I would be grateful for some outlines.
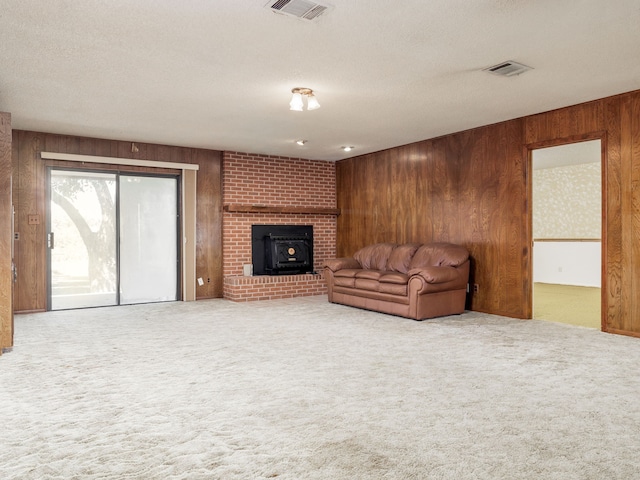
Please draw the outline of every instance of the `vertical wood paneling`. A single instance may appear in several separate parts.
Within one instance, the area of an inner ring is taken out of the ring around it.
[[[13,308],[12,291],[13,279],[11,263],[11,255],[12,239],[11,232],[12,210],[12,183],[11,179],[12,159],[12,140],[11,117],[8,113],[0,112],[0,356],[3,348],[7,348],[13,346]]]
[[[407,215],[414,215],[408,222],[415,224],[412,235],[408,240],[415,243],[419,243],[424,241],[423,239],[434,239],[434,225],[431,200],[432,198],[432,183],[428,180],[431,176],[430,166],[435,162],[436,154],[436,145],[431,141],[417,143],[417,151],[411,156],[413,168],[411,172],[415,175],[412,181],[416,183],[416,201],[417,207],[415,216],[412,211],[407,211]],[[402,201],[397,205],[397,209],[404,210],[404,205]],[[401,184],[395,187],[397,191],[403,189]]]
[[[197,298],[222,297],[222,278],[221,243],[222,221],[221,194],[221,151],[138,143],[133,150],[130,142],[21,131],[13,131],[13,176],[14,182],[13,199],[16,206],[16,230],[20,232],[20,239],[16,244],[16,261],[19,272],[14,308],[17,311],[45,310],[47,289],[46,264],[46,165],[39,157],[39,152],[44,151],[173,162],[198,164],[196,229],[196,272],[212,279],[197,291]],[[40,214],[41,221],[39,225],[28,225],[28,214]],[[138,167],[119,167],[121,171],[167,171]]]
[[[338,257],[348,256],[354,253],[364,235],[363,223],[365,216],[356,210],[359,203],[357,196],[358,191],[356,182],[358,178],[353,158],[342,162],[338,162],[336,166],[336,193],[337,205],[341,205],[341,215],[336,219],[337,237],[337,241],[336,252]]]
[[[394,208],[395,215],[393,221],[395,225],[395,233],[394,237],[397,242],[410,242],[421,236],[420,230],[422,226],[419,220],[424,216],[425,204],[419,200],[418,189],[417,163],[414,158],[416,146],[410,146],[402,149],[397,149],[390,152],[392,198],[396,200],[396,204],[402,204],[404,208]]]
[[[628,270],[632,277],[629,289],[629,296],[633,296],[630,313],[623,329],[640,333],[640,93],[630,97],[630,136],[628,140],[631,144],[629,160],[632,166],[630,181],[631,207],[629,214],[632,226],[628,236],[623,239],[624,244],[631,245],[632,252],[631,261]]]
[[[338,205],[342,212],[339,218],[338,249],[341,255],[349,255],[366,244],[384,241],[401,243],[406,242],[448,241],[467,245],[474,260],[474,282],[480,284],[480,291],[472,298],[473,309],[521,317],[526,316],[528,290],[521,285],[529,279],[521,267],[530,253],[522,245],[527,231],[526,200],[526,182],[522,159],[522,121],[513,121],[397,148],[344,161],[338,163]],[[367,222],[363,218],[375,211],[378,219]],[[388,222],[387,228],[380,222]]]
[[[203,278],[205,282],[204,286],[197,287],[197,299],[222,297],[223,293],[222,220],[222,195],[221,186],[222,178],[221,173],[222,155],[220,151],[212,158],[210,152],[194,151],[193,163],[197,163],[200,167],[197,179],[197,201],[196,224],[200,226],[197,230],[197,247],[196,278]],[[214,226],[219,226],[220,232],[214,231]]]
[[[428,184],[430,215],[432,222],[432,238],[426,240],[447,241],[452,241],[452,229],[456,228],[458,204],[451,202],[457,195],[458,186],[451,174],[456,175],[454,171],[459,161],[460,144],[464,142],[465,133],[461,135],[445,137],[436,141],[432,144],[435,148],[431,153],[429,165],[429,171],[424,179]]]
[[[614,329],[625,331],[640,331],[637,325],[640,321],[640,183],[640,95],[625,96],[621,104],[621,146],[620,150],[621,158],[621,199],[620,218],[622,222],[621,241],[622,246],[621,261],[623,266],[621,282],[622,289],[620,299],[621,304],[628,305],[628,311],[626,315],[621,315],[619,323],[612,325]]]
[[[15,243],[15,261],[18,274],[18,279],[15,286],[14,309],[20,311],[45,310],[46,306],[46,225],[45,205],[46,201],[45,178],[45,171],[43,163],[37,159],[39,153],[42,149],[44,143],[42,134],[23,135],[20,131],[14,131],[13,141],[17,146],[18,157],[17,161],[18,169],[13,171],[14,186],[13,193],[15,209],[15,228],[20,237]],[[31,213],[40,215],[40,225],[28,225],[28,217]]]
[[[516,120],[465,132],[464,142],[458,142],[457,154],[460,159],[457,176],[457,196],[460,200],[451,200],[459,206],[455,216],[459,224],[458,230],[453,237],[457,243],[465,244],[470,250],[473,261],[473,282],[479,285],[479,291],[471,296],[470,307],[476,310],[509,315],[522,318],[527,317],[530,304],[527,270],[522,268],[528,261],[530,253],[526,247],[528,216],[526,209],[526,175],[523,167],[521,146],[523,133],[521,120]]]
[[[618,286],[615,291],[617,301],[621,304],[626,304],[630,310],[626,316],[622,311],[620,315],[608,319],[608,328],[612,331],[628,330],[631,322],[630,315],[634,310],[633,305],[637,300],[633,296],[633,279],[635,275],[627,266],[633,265],[633,243],[638,243],[633,241],[633,193],[631,189],[633,168],[632,157],[632,115],[631,110],[632,102],[630,97],[621,98],[619,116],[620,146],[619,150],[620,154],[620,194],[618,210],[613,214],[619,217],[618,233],[620,248],[618,252],[621,268],[618,282],[611,282]]]
[[[344,206],[338,219],[338,225],[343,225],[342,233],[343,239],[338,241],[339,246],[338,251],[340,256],[353,254],[356,250],[369,243],[383,242],[388,238],[395,235],[395,225],[393,208],[390,204],[391,179],[389,153],[379,155],[368,155],[359,159],[356,165],[355,160],[346,161],[338,166],[338,171],[354,173],[339,176],[340,192],[338,202],[342,201]]]
[[[503,149],[505,162],[505,177],[502,183],[503,201],[509,202],[502,204],[503,218],[501,224],[506,223],[507,227],[504,231],[506,236],[506,249],[509,261],[509,267],[503,266],[509,287],[503,290],[504,297],[511,310],[516,309],[510,293],[511,287],[516,293],[515,297],[520,299],[520,308],[525,317],[531,317],[532,309],[531,295],[532,291],[530,266],[531,254],[531,221],[529,207],[527,169],[528,159],[522,146],[524,137],[524,123],[521,119],[500,124],[501,145]],[[510,209],[504,206],[510,204]]]
[[[622,102],[617,96],[605,101],[604,122],[606,135],[603,140],[604,153],[603,158],[603,191],[605,195],[603,222],[603,261],[602,308],[604,313],[602,329],[606,331],[613,329],[623,315],[622,305],[619,300],[622,289],[621,281],[622,275],[622,236],[615,233],[622,231],[622,222],[620,216],[622,193],[621,183],[622,179],[621,166],[621,135],[620,106]]]
[[[395,230],[395,211],[391,194],[392,186],[390,166],[390,152],[386,151],[378,155],[369,157],[366,163],[365,174],[363,180],[373,181],[374,183],[366,183],[369,187],[366,192],[366,200],[370,213],[365,224],[365,228],[369,233],[369,243],[374,243],[383,242],[392,235]]]

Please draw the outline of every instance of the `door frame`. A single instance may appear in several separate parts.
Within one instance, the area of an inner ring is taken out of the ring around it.
[[[533,191],[533,150],[594,140],[600,140],[601,152],[601,331],[607,332],[608,292],[608,260],[607,253],[608,249],[607,232],[607,180],[608,176],[607,145],[607,131],[598,131],[585,134],[558,138],[524,145],[527,161],[526,169],[527,183],[528,244],[529,248],[528,269],[529,287],[528,304],[526,310],[529,319],[533,318]]]

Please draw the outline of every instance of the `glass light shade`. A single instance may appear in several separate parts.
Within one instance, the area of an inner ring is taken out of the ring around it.
[[[308,96],[307,103],[307,110],[314,110],[320,108],[320,105],[316,98],[313,94],[312,94]]]
[[[290,110],[297,111],[302,111],[303,109],[303,104],[302,95],[299,93],[293,93],[292,98],[290,102]]]

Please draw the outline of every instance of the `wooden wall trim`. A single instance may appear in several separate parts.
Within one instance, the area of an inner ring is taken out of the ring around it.
[[[53,152],[48,152],[42,151],[40,155],[42,159],[59,160],[78,162],[99,163],[104,164],[130,166],[142,167],[163,168],[185,170],[198,170],[200,166],[191,164],[137,159],[110,157],[87,155],[82,155]]]
[[[182,252],[182,275],[183,297],[183,301],[191,301],[196,299],[196,269],[197,265],[196,256],[196,251],[197,225],[196,220],[197,198],[197,177],[196,170],[184,170],[182,178],[182,221],[183,243],[181,250]]]
[[[234,204],[225,204],[223,208],[225,212],[234,213],[265,213],[300,214],[323,215],[334,215],[336,216],[340,214],[340,210],[335,208],[311,207],[283,206],[252,205]]]
[[[532,150],[565,145],[587,141],[596,140],[604,141],[604,137],[606,137],[606,131],[602,130],[597,130],[599,131],[590,132],[578,135],[572,135],[564,137],[548,139],[527,144],[525,146],[527,150]]]
[[[536,242],[601,242],[601,238],[534,238],[533,241]]]
[[[13,284],[12,261],[12,219],[13,215],[12,206],[12,162],[11,158],[12,148],[12,138],[11,117],[9,113],[0,112],[0,356],[3,350],[13,346]]]

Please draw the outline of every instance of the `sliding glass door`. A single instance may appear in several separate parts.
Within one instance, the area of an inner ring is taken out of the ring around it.
[[[116,174],[73,171],[50,170],[50,206],[48,243],[49,251],[50,300],[49,305],[52,310],[113,305],[117,305],[116,230]]]
[[[97,172],[50,169],[49,262],[49,308],[53,310],[177,300],[178,296],[178,178],[125,175]]]
[[[127,304],[176,300],[178,286],[177,282],[178,262],[177,239],[178,235],[177,178],[129,176],[122,175],[119,182],[120,202],[120,304]]]

